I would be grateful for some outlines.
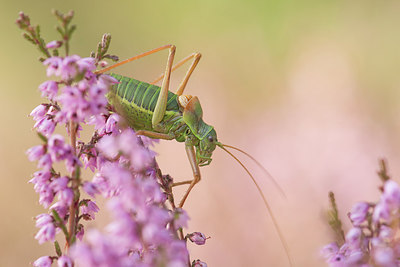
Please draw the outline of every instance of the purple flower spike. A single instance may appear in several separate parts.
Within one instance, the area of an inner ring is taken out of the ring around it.
[[[51,267],[52,263],[52,259],[48,256],[43,256],[39,258],[33,263],[33,266],[38,267]]]
[[[47,76],[52,76],[52,80],[48,80],[39,85],[40,93],[50,101],[37,107],[30,113],[35,122],[34,127],[42,140],[42,145],[34,146],[27,151],[29,160],[36,161],[40,171],[36,172],[30,181],[39,196],[39,203],[50,210],[36,217],[36,227],[39,228],[35,236],[39,243],[54,242],[56,234],[65,235],[68,249],[61,252],[57,247],[55,256],[44,256],[35,261],[34,266],[49,267],[57,262],[58,267],[87,266],[140,266],[147,267],[154,266],[187,267],[189,260],[186,240],[180,240],[177,230],[188,225],[189,216],[183,209],[170,209],[174,204],[168,205],[166,189],[159,184],[159,170],[154,158],[155,152],[148,148],[155,140],[137,137],[132,128],[120,127],[121,118],[109,103],[106,96],[118,81],[113,77],[94,72],[104,58],[82,58],[77,55],[48,57],[43,63],[47,68]],[[111,210],[112,221],[103,230],[93,229],[85,233],[86,221],[94,220],[99,208],[92,198],[102,196],[107,197],[105,205]],[[94,124],[95,132],[87,142],[81,139],[79,133],[88,124]],[[58,53],[54,50],[64,45],[64,41],[52,41],[47,44],[44,50],[47,56]],[[186,236],[193,242],[200,245],[204,244],[207,238],[199,231]],[[95,172],[93,181],[85,181],[82,166]],[[65,126],[70,140],[54,132],[59,124]],[[71,13],[62,16],[57,15],[66,25]],[[102,50],[109,41],[109,35],[104,35]],[[194,266],[208,266],[199,260],[194,262]],[[89,199],[82,199],[83,191],[90,195]],[[65,228],[72,229],[71,233],[66,233]]]

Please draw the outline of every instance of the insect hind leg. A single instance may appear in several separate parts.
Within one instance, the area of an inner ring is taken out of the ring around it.
[[[95,74],[101,74],[115,68],[130,62],[144,57],[155,53],[166,49],[171,49],[173,46],[175,50],[175,46],[170,44],[168,44],[151,50],[140,54],[122,61],[114,64],[101,70],[95,71]]]
[[[193,58],[193,60],[186,73],[184,77],[175,94],[179,95],[178,96],[182,95],[184,90],[191,75],[196,67],[198,63],[201,58],[201,54],[199,53],[192,53],[192,54],[186,57],[173,66],[171,71],[175,70],[191,59]],[[160,81],[164,77],[164,73],[156,79],[151,83],[154,84]]]

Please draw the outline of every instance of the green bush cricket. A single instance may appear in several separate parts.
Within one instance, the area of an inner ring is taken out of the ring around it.
[[[226,147],[238,150],[249,157],[266,172],[281,192],[280,187],[264,167],[249,154],[235,147],[218,142],[216,132],[213,127],[205,123],[202,118],[203,112],[198,98],[190,95],[182,95],[190,77],[201,58],[201,53],[194,53],[188,56],[173,66],[176,46],[168,44],[130,58],[95,72],[96,74],[100,74],[127,63],[163,50],[168,49],[169,54],[164,74],[151,83],[142,82],[135,79],[112,73],[108,74],[120,82],[113,87],[113,93],[109,100],[119,114],[123,116],[129,126],[135,130],[137,134],[157,139],[174,140],[185,143],[185,148],[193,173],[193,180],[174,183],[173,186],[188,184],[189,186],[180,202],[179,207],[183,206],[189,194],[193,188],[200,180],[201,176],[199,167],[209,165],[212,160],[211,156],[217,146],[224,150],[236,160],[247,172],[255,184],[272,219],[281,241],[289,258],[290,265],[292,265],[287,244],[269,205],[261,189],[250,172],[239,159],[226,149]],[[169,92],[169,87],[171,72],[192,59],[192,61],[183,79],[175,93]],[[153,84],[162,80],[161,88]]]

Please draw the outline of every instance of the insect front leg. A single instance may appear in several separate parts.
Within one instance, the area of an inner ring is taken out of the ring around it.
[[[170,81],[170,77],[173,61],[175,53],[175,46],[171,46],[169,49],[169,54],[168,58],[165,72],[160,92],[155,108],[152,119],[152,124],[153,128],[157,128],[156,127],[162,120],[165,114],[168,97],[169,85]]]
[[[178,184],[173,184],[176,185],[180,185],[190,183],[190,184],[187,190],[181,200],[178,207],[182,208],[189,194],[195,185],[196,184],[201,180],[201,176],[199,167],[197,163],[195,151],[194,146],[190,145],[186,145],[185,147],[188,158],[192,168],[194,180],[182,182]]]

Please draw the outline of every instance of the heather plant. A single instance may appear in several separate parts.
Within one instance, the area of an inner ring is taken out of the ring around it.
[[[400,265],[400,241],[399,236],[400,214],[400,188],[399,184],[392,180],[387,173],[385,161],[381,161],[381,169],[378,174],[384,184],[378,189],[382,192],[378,202],[368,202],[364,201],[356,203],[348,214],[352,227],[345,235],[344,233],[335,200],[334,194],[330,192],[330,200],[332,208],[329,212],[329,222],[336,236],[336,241],[327,245],[322,249],[322,253],[325,258],[328,265],[333,267],[352,266],[361,266],[366,267],[370,266],[393,267]]]
[[[191,262],[187,247],[187,239],[198,245],[203,245],[207,238],[203,233],[196,232],[185,235],[182,229],[187,226],[189,218],[185,210],[176,207],[172,190],[172,178],[168,175],[163,175],[156,162],[155,155],[151,148],[155,141],[146,137],[136,135],[134,131],[126,126],[124,118],[118,115],[108,103],[106,96],[111,87],[118,81],[106,74],[95,74],[94,71],[107,65],[107,60],[117,61],[118,57],[108,53],[111,39],[110,34],[104,34],[96,52],[92,52],[90,57],[71,56],[69,42],[76,26],[71,24],[73,12],[65,14],[55,11],[54,14],[61,24],[56,28],[62,38],[46,43],[42,37],[39,26],[33,26],[28,16],[21,12],[17,20],[17,25],[24,31],[23,37],[36,46],[43,56],[39,59],[46,68],[48,80],[39,85],[39,92],[48,101],[35,107],[30,115],[35,122],[34,128],[40,139],[40,144],[28,149],[27,154],[29,160],[37,163],[37,170],[29,181],[39,195],[39,202],[47,211],[34,217],[38,231],[34,238],[40,243],[53,242],[55,250],[53,255],[42,256],[33,262],[34,266],[46,267],[56,263],[59,267],[80,266],[207,266],[204,262],[197,260]],[[96,198],[106,198],[106,206],[111,215],[111,220],[104,229],[91,229],[85,232],[85,221],[95,220],[96,216],[100,209],[96,202]],[[91,125],[94,131],[88,142],[80,138],[81,131],[90,129],[85,125]],[[83,172],[91,172],[93,177],[90,181],[83,178]],[[54,132],[64,126],[66,130],[65,136]]]

